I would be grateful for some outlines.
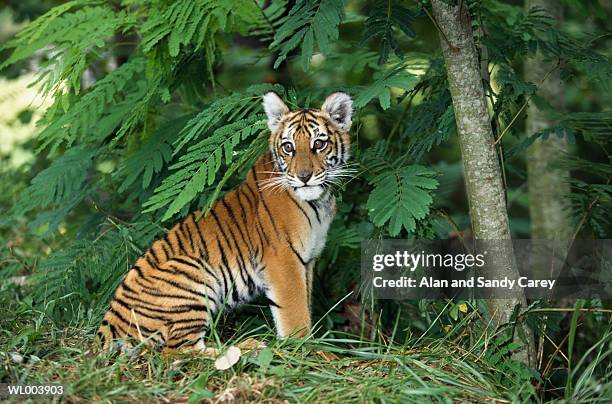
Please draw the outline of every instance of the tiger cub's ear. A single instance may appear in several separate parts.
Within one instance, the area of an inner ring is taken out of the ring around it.
[[[278,128],[280,122],[284,115],[288,113],[289,109],[282,100],[276,93],[272,92],[267,92],[263,97],[263,106],[268,119],[268,127],[273,134]]]
[[[353,110],[352,105],[352,100],[348,94],[341,92],[335,92],[328,96],[321,108],[323,111],[327,112],[336,125],[345,131],[349,131],[352,121],[352,114]]]

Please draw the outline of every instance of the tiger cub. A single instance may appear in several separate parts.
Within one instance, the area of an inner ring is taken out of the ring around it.
[[[310,298],[314,263],[324,248],[327,232],[335,212],[335,199],[330,187],[348,173],[347,164],[350,154],[349,132],[352,116],[352,100],[346,93],[330,94],[320,109],[302,109],[291,111],[276,93],[269,92],[262,98],[270,132],[269,151],[259,159],[249,173],[245,182],[216,202],[208,214],[203,217],[196,211],[177,224],[136,261],[116,291],[98,333],[105,349],[115,345],[112,341],[130,337],[161,349],[173,351],[178,348],[205,349],[203,341],[214,314],[224,307],[233,307],[250,300],[259,293],[264,293],[271,308],[277,333],[281,337],[306,335],[311,325]],[[127,348],[128,344],[122,342],[119,346]]]

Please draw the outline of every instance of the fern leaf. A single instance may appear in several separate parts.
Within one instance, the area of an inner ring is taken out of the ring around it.
[[[335,220],[329,230],[328,241],[326,248],[326,255],[328,256],[331,263],[335,263],[341,251],[343,248],[352,249],[358,249],[363,238],[356,227],[347,227],[345,223],[341,223]]]
[[[240,155],[236,157],[236,162],[230,166],[223,176],[217,183],[215,188],[208,197],[204,210],[208,211],[216,201],[220,194],[222,189],[235,174],[237,172],[247,167],[251,167],[256,161],[268,148],[268,139],[269,139],[267,131],[261,131],[259,135],[245,150],[236,153]]]
[[[546,140],[549,136],[566,137],[570,143],[574,143],[576,135],[580,135],[587,141],[599,144],[604,147],[608,141],[609,135],[612,131],[612,113],[606,111],[602,112],[580,112],[568,113],[554,117],[558,119],[558,124],[541,130],[524,138],[518,143],[506,150],[504,154],[505,158],[511,158],[523,152],[532,144],[540,138]]]
[[[95,84],[88,93],[81,97],[73,104],[59,117],[55,116],[63,99],[56,100],[56,105],[48,110],[41,123],[49,125],[38,135],[42,141],[39,150],[51,145],[53,150],[64,142],[70,146],[80,137],[88,141],[98,141],[109,135],[124,119],[132,111],[132,106],[140,100],[146,92],[146,88],[141,85],[135,88],[132,87],[130,92],[125,91],[128,87],[135,86],[133,79],[143,72],[145,64],[145,60],[141,58],[134,58],[129,61],[107,75]]]
[[[87,174],[92,166],[95,150],[88,146],[78,146],[70,149],[62,155],[54,160],[50,166],[36,175],[26,190],[21,203],[12,209],[19,214],[23,214],[36,208],[52,208],[39,214],[36,219],[29,224],[32,229],[43,225],[48,224],[47,233],[52,232],[58,227],[63,219],[71,212],[73,208],[87,196],[86,182]]]
[[[269,2],[268,6],[264,8],[260,8],[260,17],[257,21],[253,23],[250,31],[250,35],[261,37],[262,41],[268,42],[272,42],[274,34],[287,19],[286,12],[287,6],[287,2],[280,0],[273,0]]]
[[[301,45],[301,59],[304,70],[308,70],[314,50],[316,44],[323,54],[330,52],[332,42],[338,40],[338,27],[344,17],[345,0],[323,0],[319,1],[309,0],[299,0],[291,10],[287,19],[278,29],[269,48],[280,52],[274,64],[275,70],[286,59],[291,51]]]
[[[374,75],[375,81],[359,93],[355,99],[355,107],[361,108],[368,104],[373,98],[378,98],[380,105],[383,109],[389,108],[391,104],[391,89],[396,88],[408,91],[412,89],[417,80],[416,76],[408,72],[402,64],[389,70],[378,72]]]
[[[259,114],[245,119],[225,125],[219,128],[210,136],[188,148],[186,154],[180,157],[178,162],[170,167],[174,172],[170,177],[166,178],[156,190],[154,195],[144,204],[146,208],[145,212],[153,211],[169,205],[163,216],[162,220],[166,220],[178,212],[184,206],[194,200],[206,185],[212,185],[221,166],[224,162],[228,164],[232,162],[234,157],[233,152],[235,147],[241,142],[267,128],[265,118]]]
[[[33,178],[27,192],[29,197],[24,199],[26,206],[37,206],[46,207],[55,204],[60,204],[68,200],[82,189],[82,185],[85,180],[88,169],[91,167],[93,158],[95,151],[91,147],[83,146],[78,146],[70,149],[62,155],[56,158],[48,168],[42,171]]]
[[[395,35],[395,28],[402,32],[410,39],[414,38],[416,34],[412,26],[417,14],[405,7],[395,1],[377,1],[364,23],[364,30],[362,35],[361,46],[375,38],[380,37],[378,64],[383,64],[387,62],[391,50],[393,50],[398,57],[402,57],[402,52]]]
[[[248,27],[260,21],[261,17],[260,10],[255,2],[246,0],[234,1],[230,3],[207,0],[194,0],[192,1],[178,1],[167,4],[161,2],[161,9],[152,11],[149,18],[142,26],[142,49],[146,54],[159,45],[166,45],[168,53],[171,57],[177,57],[182,48],[189,46],[193,52],[214,44],[213,37],[217,31],[224,30],[246,33]]]
[[[179,153],[185,145],[192,143],[200,136],[207,133],[213,128],[225,120],[230,121],[244,119],[250,112],[259,111],[261,102],[261,96],[268,91],[274,91],[280,94],[284,94],[284,89],[281,85],[261,84],[248,87],[243,93],[235,93],[226,97],[220,98],[214,101],[186,124],[185,128],[179,133],[174,143],[175,149],[175,154]]]
[[[154,174],[160,173],[165,164],[170,162],[173,154],[172,141],[178,131],[184,126],[187,121],[188,117],[181,117],[172,120],[161,126],[156,132],[151,135],[149,139],[125,160],[114,177],[119,177],[124,179],[119,188],[118,192],[123,192],[127,189],[139,179],[141,179],[141,189],[146,189],[151,183]]]
[[[43,307],[46,313],[57,320],[67,320],[80,307],[92,308],[97,315],[102,315],[107,308],[108,301],[124,275],[133,262],[160,232],[160,228],[149,220],[127,225],[118,225],[110,220],[103,232],[76,239],[63,247],[42,258],[36,272],[33,276],[35,287],[33,291],[34,300]]]
[[[192,40],[195,50],[201,48],[210,24],[210,19],[214,17],[213,11],[215,8],[213,3],[209,1],[177,1],[170,4],[167,8],[151,13],[151,17],[143,24],[142,29],[143,40],[141,45],[144,52],[149,52],[162,41],[167,39],[168,53],[175,58],[178,55],[180,47],[192,43]]]
[[[369,216],[374,224],[381,227],[388,223],[388,231],[391,236],[397,236],[403,228],[409,232],[415,231],[417,221],[426,217],[432,202],[431,191],[437,188],[438,182],[434,177],[436,173],[428,168],[418,165],[405,166],[398,162],[390,164],[386,162],[382,162],[374,167],[376,174],[367,180],[374,187],[368,198],[367,205]]]
[[[71,86],[77,95],[80,90],[81,76],[89,64],[88,57],[96,51],[104,47],[107,40],[113,36],[115,32],[127,29],[135,24],[135,19],[125,11],[116,12],[109,6],[81,6],[100,2],[91,1],[75,1],[53,9],[48,13],[32,23],[27,29],[22,31],[12,40],[3,47],[14,49],[9,58],[0,65],[0,69],[31,56],[35,52],[53,45],[51,52],[55,55],[44,66],[38,80],[44,83],[44,93],[53,91],[57,94],[66,91],[61,85]],[[83,7],[72,13],[68,13],[69,9]]]
[[[153,211],[169,205],[164,215],[164,220],[171,217],[178,212],[208,186],[212,185],[222,164],[229,165],[228,171],[233,172],[232,163],[236,156],[236,146],[247,139],[266,129],[265,119],[256,113],[261,111],[261,96],[268,91],[275,91],[282,94],[285,90],[279,85],[262,84],[249,87],[244,93],[236,93],[216,100],[187,123],[174,142],[174,155],[181,155],[178,162],[169,168],[175,172],[163,181],[154,194],[144,205],[146,212]],[[183,152],[186,144],[194,144],[187,148],[187,152]]]
[[[431,150],[433,146],[441,144],[456,133],[456,125],[454,111],[448,91],[444,91],[439,94],[429,96],[426,100],[411,109],[407,116],[405,128],[402,137],[407,138],[409,143],[408,152],[411,158],[417,161],[427,152]]]

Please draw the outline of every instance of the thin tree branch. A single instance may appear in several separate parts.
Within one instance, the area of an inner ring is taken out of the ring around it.
[[[420,5],[422,10],[424,11],[432,22],[434,26],[441,35],[443,39],[447,44],[453,51],[457,51],[459,49],[451,43],[448,39],[445,33],[441,28],[434,17],[433,17],[422,3]]]
[[[537,90],[548,78],[560,65],[559,61],[545,76],[538,85],[536,91],[528,97],[517,113],[516,113],[511,121],[504,129],[498,138],[495,140],[494,145],[496,145],[500,142],[503,137],[509,130],[521,114],[525,108],[526,108],[533,97],[537,92]]]

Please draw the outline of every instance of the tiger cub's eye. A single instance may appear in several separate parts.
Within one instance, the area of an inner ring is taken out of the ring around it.
[[[290,155],[293,153],[294,149],[294,147],[292,143],[290,142],[286,142],[281,145],[282,150],[287,154]]]
[[[322,150],[327,146],[327,142],[326,140],[318,139],[314,141],[314,149],[318,150]]]

